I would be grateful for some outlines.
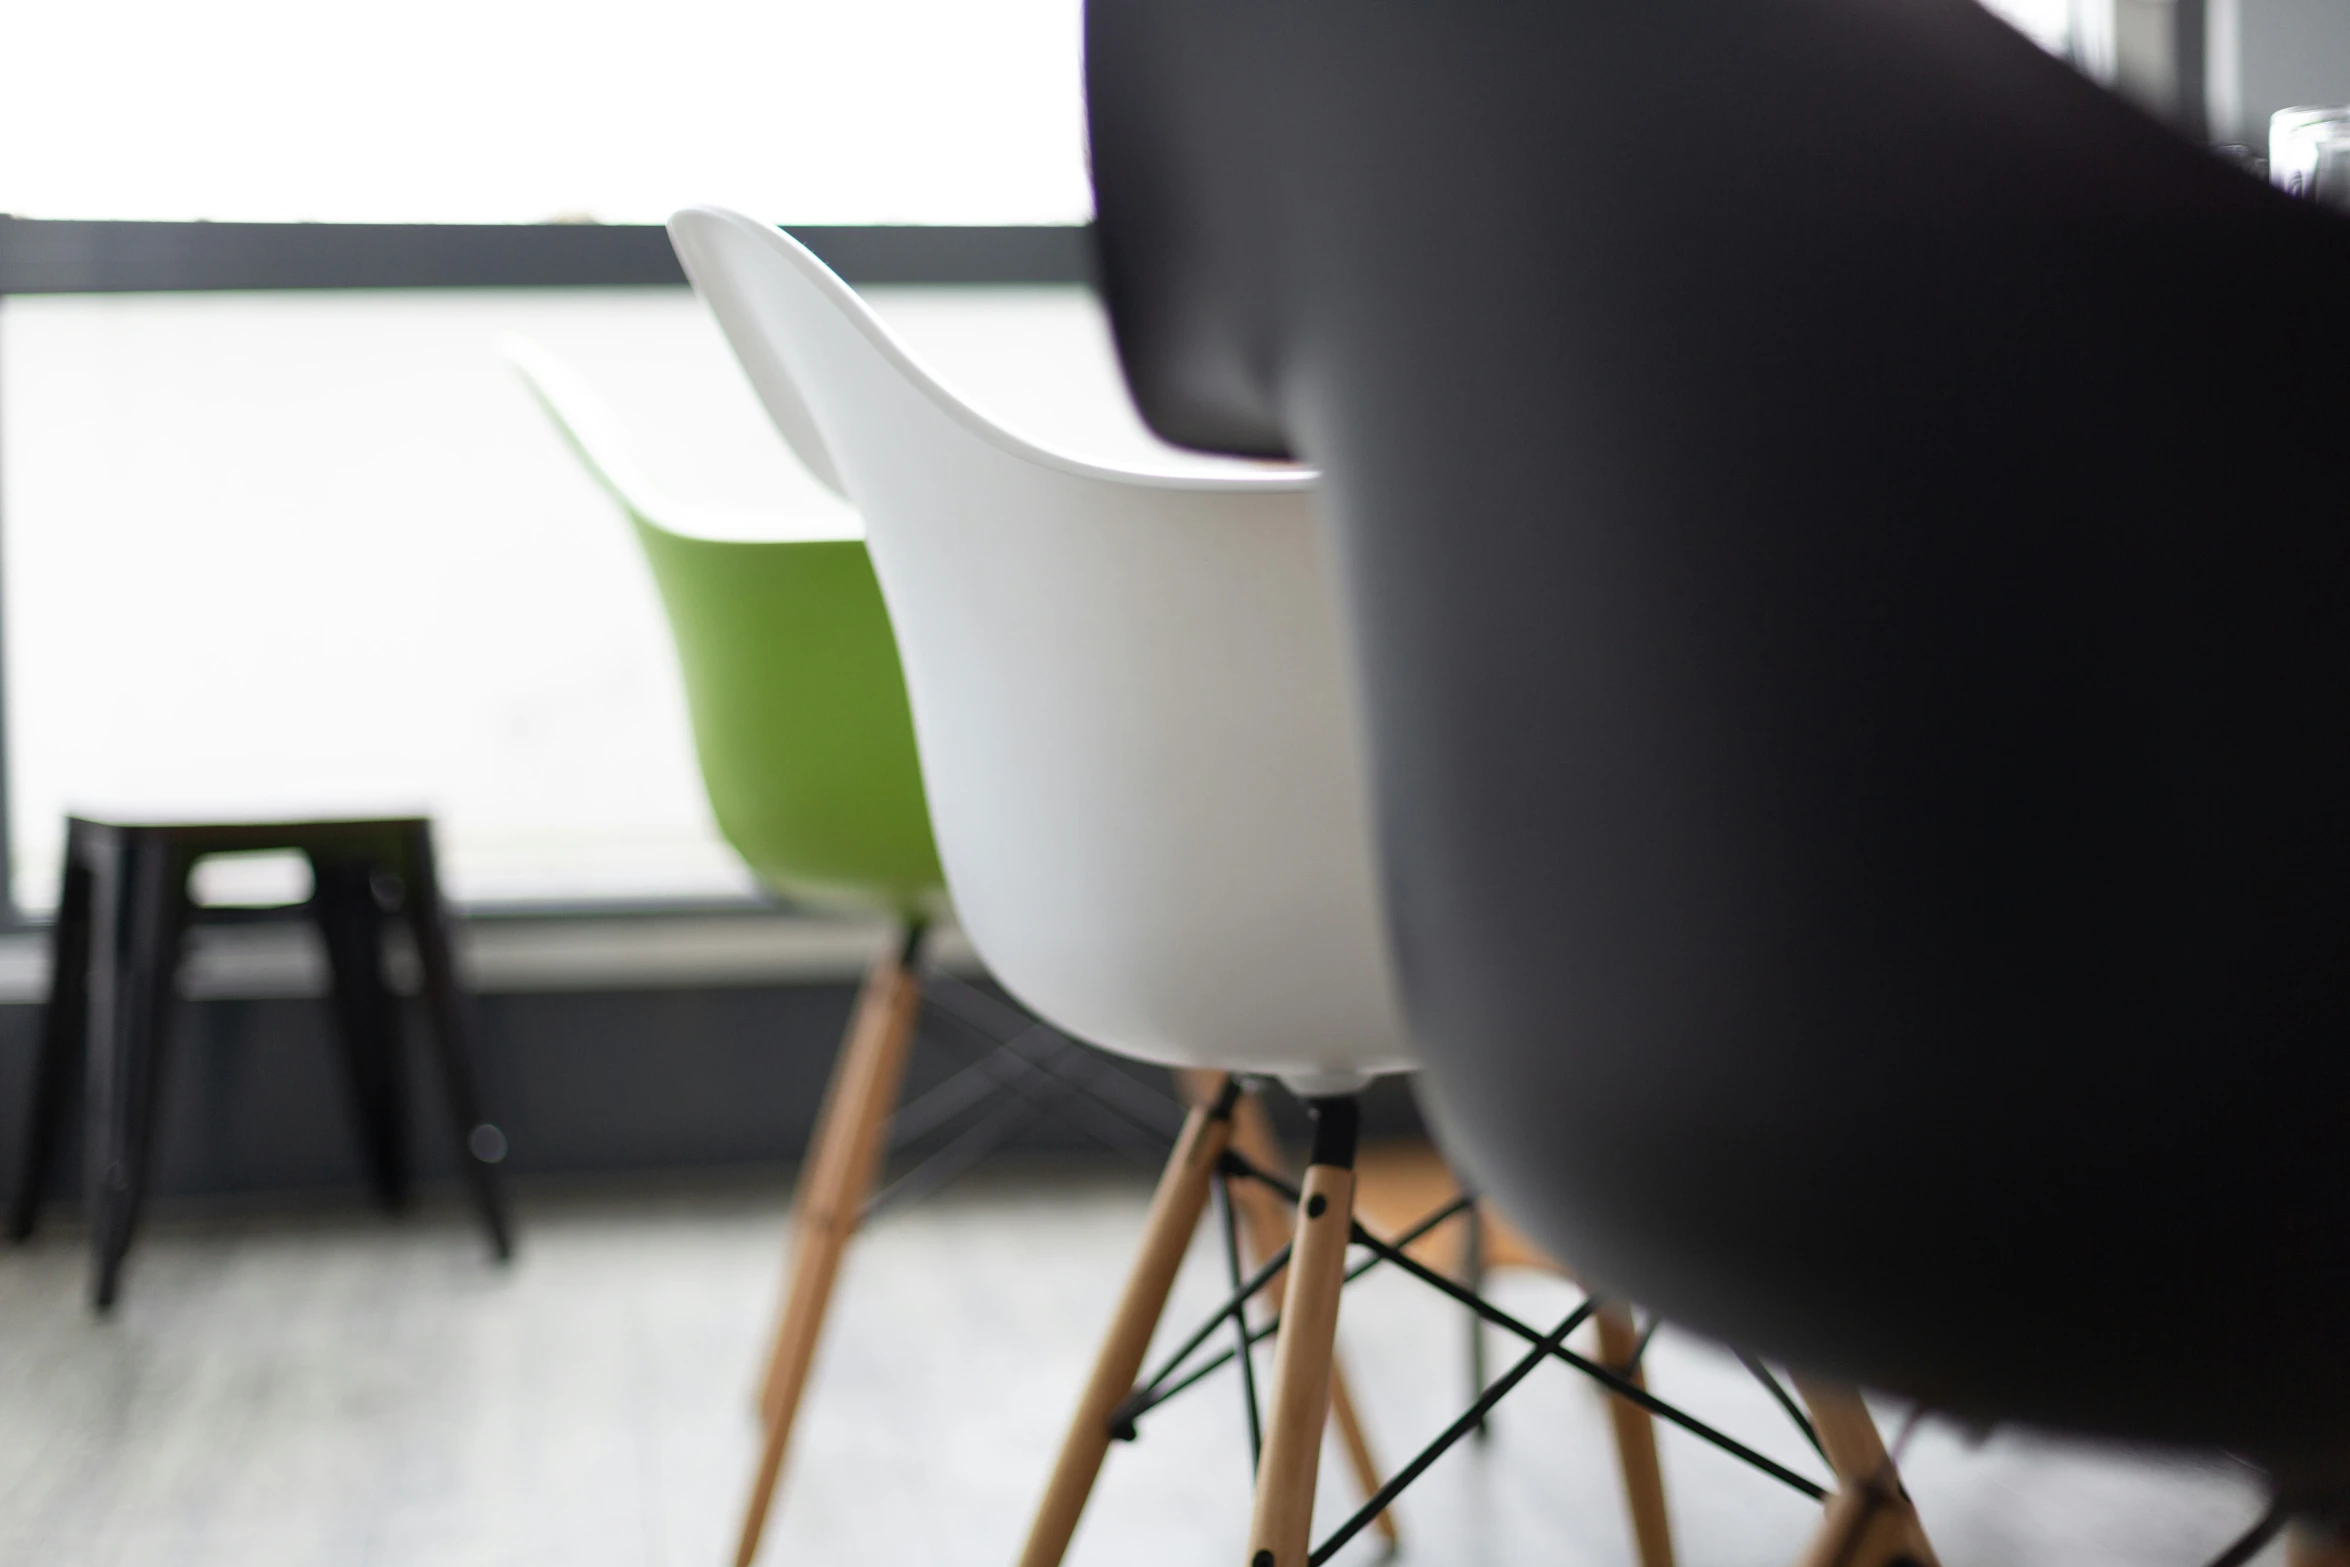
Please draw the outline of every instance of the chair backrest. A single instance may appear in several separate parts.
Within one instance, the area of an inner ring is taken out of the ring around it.
[[[724,211],[693,208],[670,221],[679,256],[754,380],[786,376],[808,409],[861,515],[906,662],[918,741],[958,918],[990,969],[1040,1015],[1097,1044],[1159,1062],[1275,1072],[1313,1087],[1410,1066],[1380,935],[1355,716],[1343,677],[1335,598],[1313,518],[1310,473],[1236,464],[1228,474],[1126,472],[1053,455],[992,424],[925,372],[846,285],[782,231]]]
[[[1164,435],[1212,449],[1294,453],[1323,467],[1365,700],[1384,875],[1409,1016],[1456,1150],[1557,1253],[1680,1319],[1806,1363],[1979,1412],[2275,1451],[2350,1438],[2350,833],[2350,535],[2340,501],[2350,389],[2350,224],[2282,197],[2087,82],[1968,0],[1556,0],[1090,0],[1087,83],[1106,294],[1140,407]]]
[[[770,539],[712,538],[696,531],[692,512],[641,479],[606,407],[567,368],[529,341],[508,335],[498,344],[589,472],[631,519],[663,600],[683,675],[700,770],[720,831],[763,882],[796,900],[917,917],[935,914],[944,906],[943,877],[932,838],[897,649],[864,543],[851,532]]]

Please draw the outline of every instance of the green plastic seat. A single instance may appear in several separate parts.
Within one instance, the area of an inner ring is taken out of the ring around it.
[[[791,900],[836,909],[883,913],[916,925],[944,911],[944,880],[932,834],[896,645],[863,539],[847,533],[743,541],[679,531],[682,513],[636,476],[598,401],[558,362],[526,340],[506,336],[498,344],[586,468],[629,517],[661,593],[683,677],[701,775],[720,832],[764,884]]]
[[[678,529],[686,514],[635,475],[600,403],[564,366],[527,341],[507,335],[498,345],[592,475],[631,519],[664,603],[682,671],[701,774],[720,832],[766,886],[795,901],[894,918],[899,937],[877,956],[848,1024],[798,1182],[788,1284],[757,1398],[767,1437],[738,1555],[746,1563],[759,1540],[846,1248],[868,1204],[923,1000],[924,936],[946,904],[894,637],[863,540],[851,527],[781,539],[730,539]],[[795,448],[819,479],[838,490],[819,447]]]

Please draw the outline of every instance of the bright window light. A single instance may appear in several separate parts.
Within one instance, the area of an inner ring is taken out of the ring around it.
[[[39,218],[372,222],[535,222],[564,217],[647,224],[693,202],[719,202],[784,223],[1074,224],[1089,216],[1081,86],[1080,0],[671,0],[659,6],[590,0],[413,0],[394,7],[321,4],[314,0],[89,0],[9,8],[0,47],[0,212]]]
[[[17,896],[28,909],[54,904],[64,812],[166,821],[427,811],[437,817],[450,889],[466,903],[648,901],[747,894],[752,882],[715,831],[696,771],[676,664],[651,578],[620,512],[590,481],[492,346],[499,332],[520,331],[563,360],[610,406],[647,479],[684,508],[673,525],[733,537],[855,527],[777,438],[704,308],[684,289],[41,296],[11,299],[0,313],[7,722]],[[869,295],[915,351],[989,414],[1041,443],[1110,463],[1183,461],[1148,436],[1124,395],[1101,310],[1085,288],[876,288]]]
[[[534,336],[614,404],[662,488],[735,527],[748,515],[788,534],[837,502],[821,492],[775,438],[701,305],[683,289],[20,297],[0,310],[0,512],[4,514],[9,800],[18,900],[36,910],[54,901],[62,812],[168,819],[429,810],[439,819],[451,890],[469,902],[657,899],[747,892],[750,880],[708,819],[660,607],[627,530],[490,348],[502,329]],[[0,213],[48,219],[488,223],[580,220],[658,224],[679,206],[709,201],[790,223],[1063,224],[1087,220],[1079,0],[673,0],[659,7],[588,0],[420,0],[390,9],[275,0],[94,0],[10,9],[0,29]],[[882,302],[923,351],[1010,422],[1068,446],[1140,440],[1090,295],[1074,288],[905,291]]]
[[[2051,53],[2066,54],[2071,46],[2073,31],[2073,11],[2080,0],[1983,0],[1984,5]]]

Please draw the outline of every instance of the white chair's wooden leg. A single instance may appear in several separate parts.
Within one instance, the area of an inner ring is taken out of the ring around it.
[[[1232,1099],[1219,1081],[1211,1102],[1193,1107],[1156,1190],[1137,1255],[1019,1558],[1020,1567],[1057,1567],[1065,1555],[1106,1454],[1114,1413],[1132,1392],[1179,1267],[1209,1198],[1214,1170],[1230,1141]]]
[[[1366,1499],[1377,1492],[1385,1480],[1357,1413],[1343,1362],[1334,1357],[1331,1374],[1331,1419],[1359,1488]],[[1232,1193],[1243,1226],[1251,1266],[1260,1266],[1290,1239],[1286,1205],[1276,1193],[1254,1182],[1235,1182]],[[1232,1147],[1252,1162],[1275,1173],[1286,1173],[1287,1163],[1261,1099],[1253,1093],[1243,1097],[1235,1107]],[[1392,1508],[1381,1511],[1373,1525],[1391,1547],[1400,1543],[1400,1532]],[[1278,1299],[1285,1286],[1286,1271],[1268,1282],[1266,1298]],[[1198,1093],[1190,1079],[1202,1074],[1185,1074],[1187,1091]]]
[[[1803,1567],[1931,1567],[1931,1556],[1918,1556],[1914,1513],[1907,1513],[1898,1496],[1870,1486],[1841,1486],[1829,1499],[1820,1527],[1800,1561]]]
[[[1625,1398],[1609,1394],[1607,1402],[1640,1567],[1674,1567],[1674,1550],[1653,1418],[1647,1410]],[[1601,1363],[1645,1388],[1645,1378],[1633,1361],[1640,1340],[1630,1309],[1613,1304],[1602,1307],[1597,1314]]]
[[[1803,1559],[1803,1567],[1938,1567],[1935,1554],[1872,1417],[1856,1391],[1842,1386],[1797,1376],[1796,1382],[1837,1483],[1820,1528]]]
[[[1330,1418],[1359,1488],[1367,1501],[1383,1484],[1380,1467],[1361,1423],[1345,1375],[1343,1364],[1334,1355],[1330,1387]],[[1375,1516],[1373,1526],[1391,1549],[1400,1545],[1400,1531],[1391,1506]]]
[[[920,981],[912,968],[895,953],[878,964],[863,993],[827,1101],[810,1166],[799,1195],[786,1302],[763,1387],[764,1437],[761,1456],[738,1539],[736,1567],[750,1567],[761,1539],[845,1248],[856,1228],[873,1181],[887,1123],[901,1091],[908,1050],[919,1013]]]
[[[845,1170],[848,1147],[857,1134],[851,1117],[843,1112],[851,1081],[866,1065],[858,1046],[886,1016],[888,995],[898,976],[895,950],[880,955],[869,969],[835,1057],[810,1144],[795,1184],[785,1272],[785,1306],[780,1310],[755,1400],[762,1422],[772,1423],[781,1412],[780,1395],[792,1326],[789,1304],[806,1233],[802,1218],[811,1208],[829,1208],[838,1204],[837,1184]]]
[[[1352,1213],[1353,1181],[1352,1103],[1333,1106],[1323,1114],[1344,1113],[1348,1123],[1341,1156],[1328,1156],[1308,1165],[1303,1182],[1274,1366],[1270,1419],[1261,1458],[1249,1537],[1249,1567],[1307,1567],[1322,1434],[1330,1407],[1330,1379]]]

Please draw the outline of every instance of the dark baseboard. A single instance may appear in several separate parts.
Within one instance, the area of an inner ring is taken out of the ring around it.
[[[0,294],[323,289],[684,286],[685,279],[662,226],[552,223],[507,225],[65,221],[0,216]],[[1075,226],[804,225],[790,230],[847,280],[858,284],[1079,283],[1090,281],[1093,263],[1089,230]]]
[[[490,994],[479,999],[486,1085],[511,1149],[508,1167],[516,1176],[677,1172],[796,1163],[804,1151],[856,987],[849,984],[805,984]],[[358,1192],[364,1178],[325,1003],[321,998],[209,999],[185,1003],[165,1082],[155,1193],[157,1200]],[[31,1005],[0,1005],[0,1193],[15,1190],[41,1009]],[[426,1183],[453,1177],[453,1140],[415,1018],[408,1036],[416,1175]],[[974,1059],[969,1043],[937,1016],[926,1016],[909,1068],[909,1094],[942,1080]],[[1114,1155],[1073,1123],[1046,1117],[1028,1122],[1005,1146],[1011,1154]],[[1420,1126],[1407,1083],[1391,1079],[1369,1095],[1365,1123],[1373,1135],[1410,1135]],[[70,1201],[79,1188],[79,1146],[67,1146],[48,1185],[55,1200]],[[1136,1080],[1168,1092],[1164,1072],[1105,1056]],[[1294,1105],[1275,1104],[1294,1141],[1303,1131]]]

